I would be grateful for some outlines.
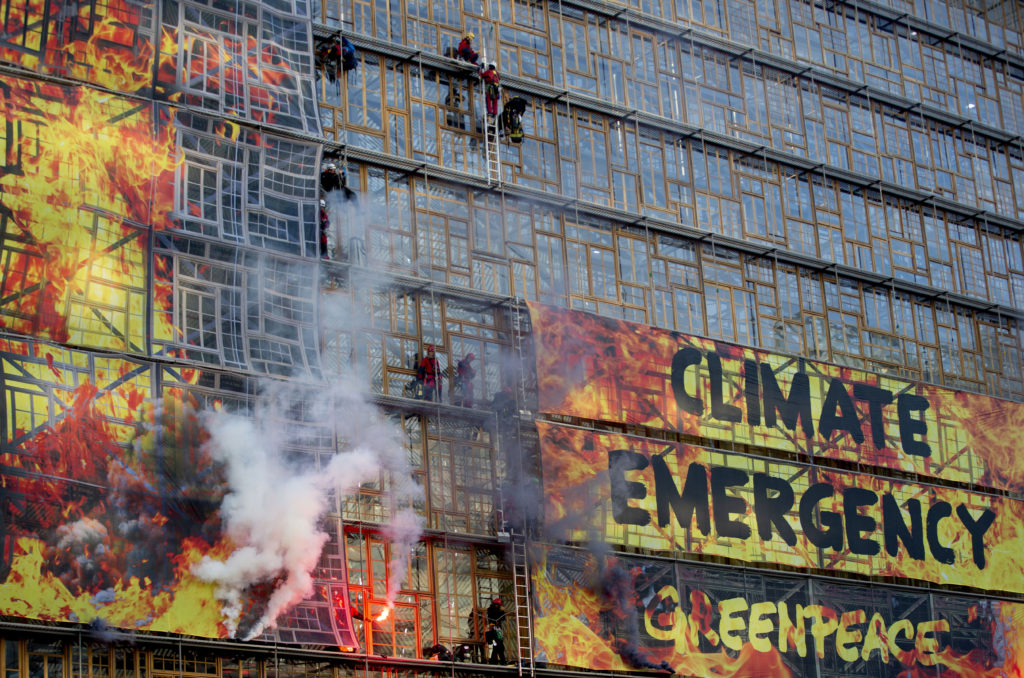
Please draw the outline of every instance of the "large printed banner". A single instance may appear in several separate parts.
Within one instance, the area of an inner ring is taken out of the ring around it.
[[[0,326],[22,334],[108,350],[144,353],[146,345],[147,277],[146,254],[150,225],[169,226],[174,203],[174,179],[178,162],[169,110],[82,86],[65,86],[29,79],[6,77],[0,84],[0,113],[7,124],[7,133],[0,140],[0,253],[6,265],[0,284]]]
[[[607,672],[656,668],[684,676],[730,676],[736,678],[813,678],[819,676],[948,676],[986,678],[1017,676],[1024,670],[1024,605],[1018,603],[824,583],[805,579],[588,552],[556,547],[536,552],[533,569],[535,660]]]
[[[9,76],[0,83],[0,114],[8,123],[8,133],[0,136],[0,253],[5,266],[0,281],[0,328],[61,343],[141,355],[154,352],[208,363],[221,360],[219,342],[232,348],[231,363],[258,367],[267,342],[306,360],[308,343],[298,348],[295,326],[286,324],[253,340],[258,317],[248,323],[223,319],[241,316],[246,308],[235,288],[274,285],[274,276],[259,266],[306,281],[312,294],[316,276],[296,270],[299,264],[271,260],[270,251],[302,255],[315,252],[315,146],[160,104],[141,102],[83,86],[68,86]],[[196,233],[228,242],[229,247],[206,248],[172,242],[170,231]],[[255,255],[242,256],[233,249],[242,241],[266,248],[261,262]],[[257,190],[269,208],[246,199],[241,192]],[[216,304],[224,322],[213,323],[207,319]],[[293,176],[286,186],[278,178],[285,169]],[[217,252],[220,262],[211,262],[205,252]],[[316,316],[311,301],[305,315]],[[160,249],[148,258],[153,243]],[[196,324],[206,324],[201,336]]]
[[[769,459],[722,453],[691,445],[539,422],[545,502],[545,526],[550,533],[581,541],[596,539],[615,545],[638,547],[674,554],[699,554],[727,557],[743,561],[905,578],[1024,594],[1024,501],[948,488],[904,483],[874,476]]]
[[[313,50],[308,0],[277,0],[273,2],[226,3],[215,0],[164,0],[160,4],[161,22],[154,91],[158,98],[218,113],[231,118],[273,124],[307,134],[321,134],[314,89]]]
[[[88,623],[98,619],[113,627],[215,638],[245,637],[265,613],[276,582],[253,582],[234,603],[226,603],[212,582],[199,579],[194,567],[205,560],[223,561],[237,550],[220,516],[228,485],[223,469],[203,445],[209,435],[200,423],[202,403],[188,391],[199,378],[197,371],[166,366],[161,374],[153,364],[29,340],[1,339],[0,344],[0,389],[4,405],[0,433],[0,614],[48,621]],[[351,619],[344,562],[340,561],[341,579],[318,579],[311,598],[277,619],[276,639],[286,642],[358,646]]]
[[[155,97],[243,120],[281,125],[309,134],[320,134],[313,84],[312,34],[307,0],[281,0],[277,2],[222,3],[211,0],[96,0],[60,2],[49,0],[0,0],[3,30],[0,34],[0,63],[11,64],[45,75],[70,78],[118,92]]]
[[[1024,404],[913,382],[816,361],[787,356],[604,317],[531,303],[530,312],[535,335],[540,411],[666,429],[698,437],[848,461],[1020,493],[1024,492],[1024,459],[1017,453],[1024,442]]]
[[[113,0],[77,2],[54,2],[39,0],[0,0],[0,14],[3,18],[3,31],[0,35],[0,62],[11,63],[42,74],[78,79],[116,91],[144,94],[152,88],[154,61],[153,35],[157,3],[152,0]]]

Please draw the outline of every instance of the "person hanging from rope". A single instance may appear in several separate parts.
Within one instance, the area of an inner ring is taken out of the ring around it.
[[[358,64],[354,45],[342,35],[340,43],[332,38],[319,43],[316,49],[316,64],[318,68],[322,68],[325,75],[331,83],[336,82],[342,72],[347,72],[355,69]]]
[[[471,32],[466,32],[457,48],[456,54],[457,58],[468,62],[475,65],[478,63],[479,57],[478,53],[472,48],[472,42],[476,36]]]
[[[326,193],[341,189],[344,185],[343,177],[334,162],[326,162],[323,166],[320,177],[321,189]]]
[[[356,57],[356,51],[354,46],[346,37],[342,36],[341,49],[341,61],[344,72],[348,72],[356,69],[358,64]]]
[[[527,101],[521,97],[516,96],[507,101],[504,105],[500,119],[500,126],[503,133],[507,135],[509,141],[513,143],[520,143],[523,139],[523,134],[522,117],[527,107]]]
[[[341,72],[342,62],[342,48],[334,39],[324,41],[318,44],[315,55],[317,67],[322,69],[329,82],[333,83],[336,82]]]
[[[328,259],[330,258],[328,246],[328,236],[330,229],[330,223],[326,207],[326,201],[322,199],[319,202],[319,226],[320,230],[319,234],[320,254],[321,258]]]
[[[479,75],[485,84],[485,97],[487,114],[489,118],[496,118],[501,94],[499,76],[496,70],[496,64],[492,63]]]

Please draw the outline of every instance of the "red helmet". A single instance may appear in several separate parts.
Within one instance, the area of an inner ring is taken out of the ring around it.
[[[475,354],[471,352],[467,354],[466,357],[467,360],[471,360],[475,359]]]
[[[501,599],[496,597],[492,601],[493,604],[501,604]]]

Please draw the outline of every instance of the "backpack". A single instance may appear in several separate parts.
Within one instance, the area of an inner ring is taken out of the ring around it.
[[[422,379],[417,377],[405,384],[403,388],[403,396],[408,398],[419,399],[423,399],[424,395],[424,385]]]

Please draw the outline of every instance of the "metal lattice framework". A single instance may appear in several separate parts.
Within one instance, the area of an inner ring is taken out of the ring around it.
[[[213,113],[276,125],[301,133],[319,134],[320,127],[313,90],[312,35],[307,2],[299,0],[274,3],[256,2],[236,2],[232,13],[219,3],[190,0],[172,0],[163,4],[161,20],[161,44],[156,82],[157,95],[168,100],[200,107]]]

